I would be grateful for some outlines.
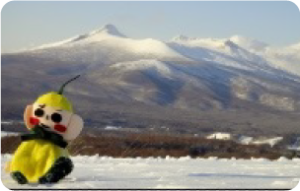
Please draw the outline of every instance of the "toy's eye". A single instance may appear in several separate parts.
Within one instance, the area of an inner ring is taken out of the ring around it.
[[[58,113],[53,113],[51,116],[52,121],[56,123],[58,123],[62,121],[62,116]]]
[[[44,115],[44,111],[42,109],[38,108],[39,109],[36,109],[34,113],[36,115],[34,116],[41,117]]]

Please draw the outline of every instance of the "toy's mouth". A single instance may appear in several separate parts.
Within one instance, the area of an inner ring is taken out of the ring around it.
[[[64,133],[66,131],[66,127],[63,125],[58,124],[54,126],[54,129],[60,133]],[[52,130],[50,127],[42,123],[40,123],[40,126],[45,129],[50,130]]]
[[[40,123],[40,126],[44,128],[49,129],[50,127],[42,123]]]

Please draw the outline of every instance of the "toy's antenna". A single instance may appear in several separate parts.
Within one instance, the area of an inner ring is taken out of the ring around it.
[[[58,92],[58,94],[62,95],[63,93],[64,88],[66,85],[80,77],[80,75],[77,75],[77,76],[69,80],[63,84],[60,88]]]

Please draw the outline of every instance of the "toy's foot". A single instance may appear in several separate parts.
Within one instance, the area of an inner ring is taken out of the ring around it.
[[[28,182],[26,177],[19,171],[16,171],[11,173],[11,177],[20,184],[26,184]]]
[[[55,183],[62,179],[70,173],[73,169],[73,165],[72,161],[68,158],[64,157],[59,157],[61,158],[57,159],[53,166],[50,169],[44,176],[39,179],[39,183],[43,184],[54,183]]]

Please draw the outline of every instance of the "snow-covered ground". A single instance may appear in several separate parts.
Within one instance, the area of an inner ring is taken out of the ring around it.
[[[1,132],[1,137],[12,136],[16,136],[20,134],[18,133],[13,132],[1,131]]]
[[[236,135],[229,134],[231,133],[216,132],[205,137],[208,139],[225,140],[235,140],[240,143],[246,145],[252,144],[255,145],[265,145],[263,144],[269,145],[272,147],[278,143],[283,140],[283,137],[268,137],[270,138],[265,137],[261,137],[253,138],[255,137],[246,136],[242,135],[238,137],[236,137]],[[296,148],[298,144],[296,143]]]
[[[51,185],[39,185],[35,184],[29,185],[17,185],[4,170],[4,164],[12,157],[9,155],[2,155],[1,168],[1,178],[4,185],[9,188],[48,188],[52,189],[73,188],[97,189],[104,188],[128,189],[129,188],[143,189],[152,188],[156,189],[173,188],[245,188],[283,188],[292,189],[299,183],[300,177],[300,159],[289,160],[282,158],[276,161],[271,161],[264,159],[241,160],[229,159],[231,160],[214,158],[204,159],[193,159],[186,157],[177,159],[173,158],[145,158],[147,159],[138,158],[134,159],[130,158],[117,158],[93,156],[92,157],[84,156],[73,157],[75,168],[73,172],[64,180],[57,184]]]
[[[230,140],[232,137],[232,135],[228,133],[216,132],[218,133],[214,133],[212,134],[207,136],[206,138],[209,139],[225,140]]]
[[[10,121],[1,121],[1,126],[2,124],[9,125],[10,125],[14,122]]]

